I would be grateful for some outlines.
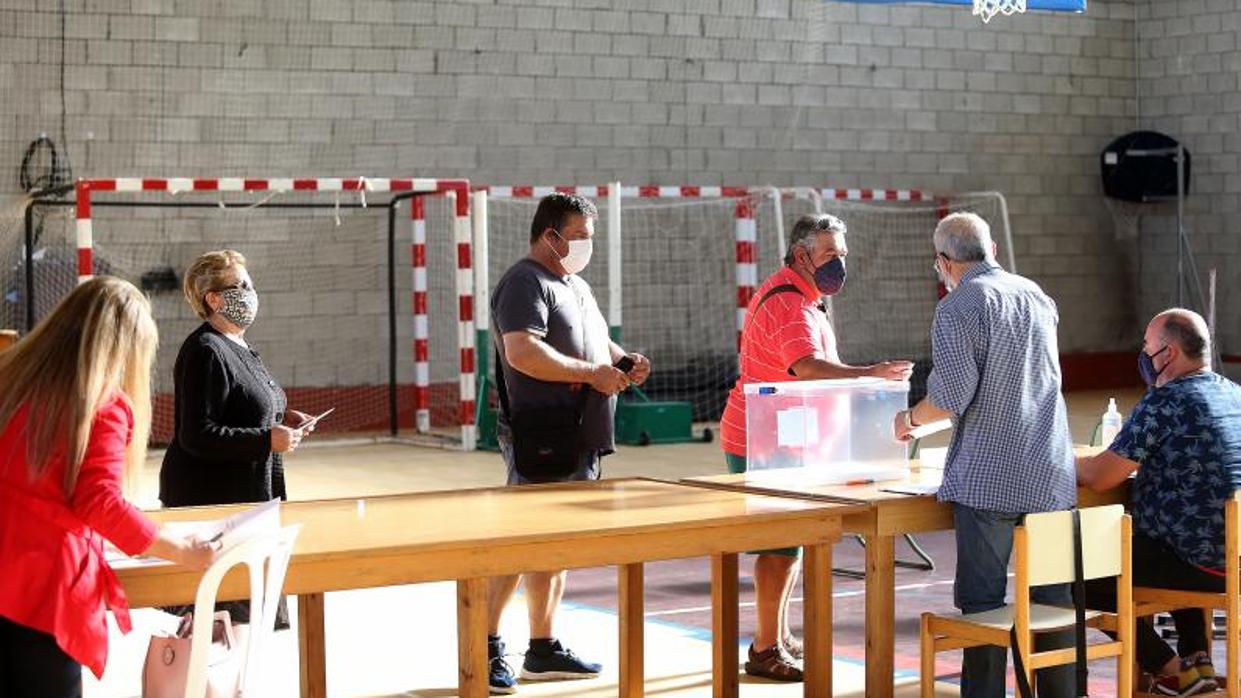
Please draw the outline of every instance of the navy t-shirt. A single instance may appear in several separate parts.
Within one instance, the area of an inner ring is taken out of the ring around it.
[[[1133,488],[1132,514],[1136,531],[1167,546],[1188,564],[1222,571],[1225,553],[1224,504],[1241,485],[1241,387],[1221,375],[1203,371],[1179,378],[1145,393],[1108,450],[1139,464]]]
[[[503,370],[510,406],[516,412],[541,408],[582,406],[582,447],[610,454],[614,448],[614,419],[616,398],[597,392],[587,384],[543,381],[514,370],[504,353],[503,334],[516,331],[530,332],[561,354],[595,363],[611,363],[607,324],[586,281],[574,274],[562,278],[532,259],[523,258],[507,270],[491,294],[492,338],[502,360],[497,370]],[[500,415],[500,434],[507,437],[508,421]]]

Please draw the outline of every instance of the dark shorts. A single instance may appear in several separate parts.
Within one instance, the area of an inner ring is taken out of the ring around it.
[[[726,464],[730,473],[737,474],[743,473],[747,471],[747,458],[726,452],[725,455]],[[757,551],[752,551],[748,554],[763,555],[775,555],[791,557],[800,557],[802,548],[798,547]]]
[[[577,469],[568,476],[542,482],[593,481],[601,478],[601,459],[598,450],[590,450],[580,453]],[[499,448],[507,469],[507,485],[511,486],[531,484],[536,484],[536,482],[523,477],[517,472],[513,459],[511,442],[505,438],[498,438]]]

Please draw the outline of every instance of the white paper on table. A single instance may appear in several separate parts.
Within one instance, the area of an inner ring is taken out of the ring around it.
[[[797,407],[777,411],[777,446],[782,447],[802,448],[807,444],[818,443],[818,420],[817,409],[805,407]]]
[[[944,447],[919,448],[918,459],[922,468],[935,469],[943,470],[945,466],[948,448]]]
[[[806,486],[839,485],[861,481],[877,482],[903,480],[909,476],[909,468],[885,466],[855,467],[838,469],[824,468],[789,468],[751,471],[746,478],[753,482],[769,485]]]
[[[885,492],[918,496],[925,495],[932,495],[937,493],[940,486],[939,484],[921,484],[908,483],[881,488]]]

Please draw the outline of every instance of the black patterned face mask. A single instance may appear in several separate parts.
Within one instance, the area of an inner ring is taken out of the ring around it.
[[[236,326],[244,329],[249,327],[254,321],[257,315],[259,304],[257,292],[251,288],[229,288],[220,292],[223,303],[222,307],[217,311],[221,316]]]

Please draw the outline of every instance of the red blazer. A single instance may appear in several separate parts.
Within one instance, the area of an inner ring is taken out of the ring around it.
[[[63,495],[64,457],[56,458],[41,479],[30,480],[24,432],[30,413],[29,405],[21,408],[0,433],[0,557],[7,572],[0,575],[0,617],[51,635],[68,655],[101,676],[107,659],[108,634],[105,611],[112,609],[123,632],[132,629],[122,588],[104,558],[103,539],[107,538],[126,554],[135,555],[147,549],[155,539],[157,526],[123,498],[121,490],[126,446],[132,437],[133,415],[125,397],[118,392],[95,415],[86,453],[72,498]]]

